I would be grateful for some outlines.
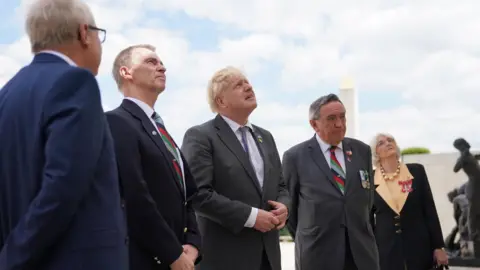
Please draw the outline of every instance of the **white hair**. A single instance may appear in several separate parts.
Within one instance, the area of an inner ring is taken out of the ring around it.
[[[241,70],[232,66],[228,66],[214,73],[208,84],[207,90],[208,100],[209,105],[212,112],[216,113],[218,109],[218,106],[216,102],[216,98],[224,91],[226,90],[231,82],[231,77],[237,76],[246,77]]]
[[[394,137],[391,135],[387,133],[377,133],[371,142],[370,147],[371,147],[372,157],[373,166],[375,167],[379,167],[380,163],[380,159],[379,158],[376,150],[377,148],[378,140],[381,138],[379,137],[384,137],[392,139],[395,143],[396,147],[396,151],[397,159],[400,160],[401,155],[401,151]]]
[[[31,45],[31,49],[34,53],[39,51],[53,48],[73,41],[78,38],[79,32],[79,26],[82,24],[88,24],[95,25],[94,17],[88,5],[81,0],[35,0],[28,9],[25,26]]]

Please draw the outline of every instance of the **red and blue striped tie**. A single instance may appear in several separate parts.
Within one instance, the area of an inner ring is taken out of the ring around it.
[[[180,158],[177,151],[177,147],[175,143],[167,131],[160,116],[155,112],[154,112],[152,116],[152,118],[156,124],[157,127],[159,131],[161,137],[166,147],[172,155],[173,157],[173,166],[176,172],[181,184],[181,185],[183,189],[183,174],[181,168],[180,169],[179,158]]]
[[[335,154],[336,146],[332,146],[329,148],[330,154],[330,164],[331,170],[333,174],[333,177],[338,187],[343,194],[344,194],[345,190],[345,180],[346,178],[345,173]]]

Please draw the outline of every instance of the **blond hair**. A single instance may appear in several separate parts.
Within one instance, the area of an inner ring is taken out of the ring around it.
[[[214,73],[208,84],[207,91],[207,97],[208,101],[211,111],[215,113],[218,112],[218,107],[216,99],[220,94],[228,88],[229,84],[231,84],[231,80],[234,76],[238,76],[245,77],[245,76],[241,70],[232,66],[228,66],[221,69]]]
[[[31,45],[31,51],[35,53],[44,50],[49,49],[72,42],[78,38],[79,25],[84,24],[89,24],[93,26],[95,23],[93,15],[87,4],[80,0],[37,0],[30,5],[27,11],[25,26]]]

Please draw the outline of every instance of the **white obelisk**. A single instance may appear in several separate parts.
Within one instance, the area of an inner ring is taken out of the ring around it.
[[[341,82],[339,92],[339,97],[346,109],[347,128],[346,133],[346,137],[358,138],[358,110],[357,95],[352,78],[348,77],[344,77]]]

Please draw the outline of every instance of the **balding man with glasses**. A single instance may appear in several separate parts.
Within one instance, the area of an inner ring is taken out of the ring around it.
[[[34,57],[32,62],[20,70],[0,91],[0,270],[26,269],[47,270],[81,269],[96,270],[128,270],[128,240],[126,232],[125,216],[120,197],[119,183],[111,134],[102,109],[99,87],[95,78],[99,67],[102,54],[101,44],[105,39],[105,30],[98,28],[89,7],[81,0],[37,0],[30,7],[27,14],[26,27]]]

